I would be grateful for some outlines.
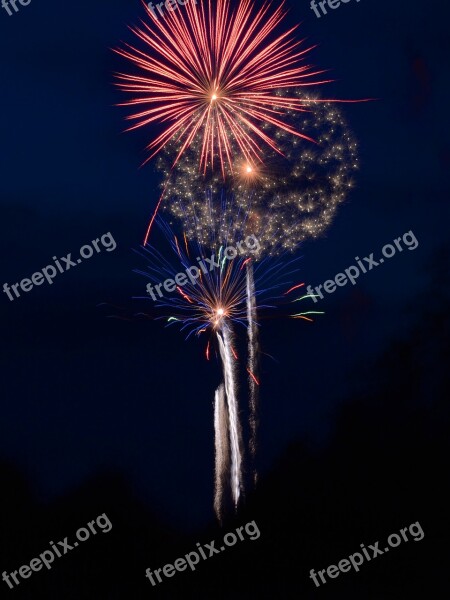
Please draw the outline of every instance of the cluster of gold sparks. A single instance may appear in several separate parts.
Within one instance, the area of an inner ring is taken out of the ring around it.
[[[175,169],[171,165],[171,157],[177,149],[177,143],[169,144],[158,160],[158,167],[164,174],[165,199],[162,207],[180,222],[188,237],[208,246],[213,242],[225,243],[239,232],[243,235],[256,235],[261,245],[261,254],[271,255],[286,251],[294,251],[303,240],[316,237],[323,233],[331,223],[339,206],[345,199],[353,184],[353,176],[358,167],[357,145],[339,109],[333,103],[317,101],[297,90],[297,97],[309,106],[308,111],[301,114],[289,109],[286,114],[288,121],[312,138],[314,142],[302,140],[288,131],[266,124],[265,129],[276,142],[278,151],[266,152],[265,162],[255,166],[243,160],[226,184],[219,173],[211,171],[209,178],[198,172],[196,158],[201,139],[196,137],[190,149],[184,152]],[[287,92],[280,90],[276,93],[281,97]]]

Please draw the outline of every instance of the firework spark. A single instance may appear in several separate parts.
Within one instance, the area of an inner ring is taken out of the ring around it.
[[[242,0],[234,11],[229,0],[204,0],[200,3],[188,3],[183,11],[169,12],[165,19],[158,19],[147,9],[152,24],[142,21],[142,28],[130,28],[143,44],[144,51],[128,44],[115,51],[143,71],[140,75],[120,73],[118,87],[134,97],[123,104],[139,109],[127,118],[135,122],[130,130],[153,123],[164,123],[168,126],[147,146],[152,158],[171,140],[177,140],[179,146],[174,165],[199,134],[201,139],[199,166],[205,173],[208,166],[213,170],[217,161],[224,177],[226,164],[233,173],[233,152],[231,140],[235,142],[245,160],[244,170],[248,177],[263,159],[263,146],[280,153],[276,140],[269,136],[265,130],[265,125],[269,124],[301,138],[310,139],[290,126],[282,118],[286,110],[304,111],[305,103],[297,95],[281,97],[273,93],[275,88],[289,89],[329,82],[315,78],[324,71],[316,71],[302,61],[311,48],[303,48],[302,41],[297,41],[291,36],[296,27],[283,32],[277,31],[286,14],[283,1],[275,10],[269,1],[257,10],[252,0]]]

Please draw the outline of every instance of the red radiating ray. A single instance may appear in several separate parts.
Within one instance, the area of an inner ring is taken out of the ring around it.
[[[247,368],[247,371],[254,381],[259,387],[260,383],[258,380],[249,368]]]
[[[181,254],[179,246],[178,240],[176,236],[174,236],[175,241],[178,254],[181,259]]]
[[[299,284],[290,288],[284,295],[287,295],[293,291],[300,288],[305,286],[305,283],[300,283],[302,284]]]
[[[242,269],[253,259],[250,257],[245,260],[240,268],[240,270],[244,270]]]
[[[179,286],[177,286],[177,290],[183,298],[189,302],[190,304],[194,304],[193,300],[186,294],[183,291]]]

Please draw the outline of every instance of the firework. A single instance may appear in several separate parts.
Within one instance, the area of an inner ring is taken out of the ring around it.
[[[163,209],[181,223],[188,237],[206,245],[212,240],[220,241],[230,235],[230,229],[254,234],[261,243],[261,255],[272,255],[295,250],[304,239],[318,237],[329,227],[339,206],[343,203],[353,185],[353,176],[358,167],[357,145],[340,110],[334,104],[318,101],[297,91],[296,95],[309,105],[309,111],[300,115],[290,111],[286,114],[299,130],[306,132],[314,141],[301,140],[285,130],[268,128],[283,152],[282,156],[275,152],[268,152],[265,164],[255,168],[242,163],[240,170],[225,184],[218,173],[205,177],[196,170],[194,158],[199,150],[199,139],[184,155],[175,169],[171,169],[168,157],[164,154],[158,159],[158,167],[164,174],[165,198],[162,203]],[[166,151],[170,157],[176,151],[170,144]]]
[[[243,466],[245,453],[237,391],[239,375],[246,374],[250,391],[249,402],[250,441],[248,445],[255,482],[257,475],[255,465],[259,379],[258,374],[259,355],[257,302],[260,314],[271,313],[275,307],[292,303],[291,295],[305,284],[292,284],[298,274],[298,258],[286,256],[256,260],[254,255],[243,254],[230,261],[225,260],[223,246],[214,250],[214,269],[203,272],[197,280],[187,280],[183,287],[178,286],[172,295],[159,299],[156,303],[147,296],[147,301],[152,303],[154,312],[171,327],[178,326],[188,339],[192,336],[205,337],[205,354],[208,362],[215,353],[220,362],[224,381],[216,391],[214,403],[215,446],[216,464],[214,506],[218,519],[222,519],[227,497],[237,506],[244,490]],[[174,280],[178,274],[206,260],[210,247],[206,248],[185,238],[180,240],[160,217],[158,223],[170,245],[171,251],[168,255],[163,254],[156,248],[149,245],[141,249],[140,253],[148,262],[146,269],[136,271],[156,284],[168,278]],[[245,357],[240,360],[234,341],[239,330],[247,333],[247,367],[243,367]]]
[[[234,165],[233,144],[239,149],[239,155],[252,167],[264,162],[264,148],[279,152],[277,143],[264,128],[269,124],[299,138],[306,138],[305,134],[291,127],[282,117],[287,110],[303,111],[306,105],[298,95],[282,96],[273,93],[276,88],[295,89],[327,82],[316,78],[324,71],[316,71],[303,62],[310,49],[292,37],[296,27],[283,31],[278,31],[286,13],[283,2],[275,10],[267,1],[261,9],[256,9],[252,0],[241,0],[234,11],[229,0],[203,0],[202,2],[186,4],[183,11],[168,12],[165,19],[158,19],[147,9],[148,19],[139,27],[130,28],[141,42],[142,49],[126,44],[116,52],[134,64],[139,69],[139,74],[118,73],[118,87],[134,97],[123,104],[138,110],[127,118],[135,122],[129,130],[155,123],[167,126],[148,146],[152,158],[172,140],[178,142],[178,150],[171,160],[175,165],[186,150],[199,138],[199,150],[196,162],[204,174],[209,167],[213,172],[218,164],[224,177],[227,168],[233,172],[239,165]]]
[[[157,222],[169,245],[169,253],[166,255],[153,245],[147,245],[138,252],[146,261],[146,269],[137,269],[136,273],[149,279],[155,285],[167,279],[174,281],[178,275],[195,267],[199,274],[194,280],[186,277],[183,286],[177,285],[172,294],[151,300],[149,296],[145,297],[157,310],[159,319],[164,319],[169,326],[178,325],[187,338],[204,334],[215,335],[225,322],[234,327],[247,331],[249,314],[256,309],[248,301],[250,295],[258,301],[259,309],[269,311],[287,300],[283,292],[298,276],[298,259],[294,257],[287,260],[285,256],[258,260],[258,244],[250,246],[240,245],[241,252],[233,259],[227,259],[224,251],[226,244],[230,247],[237,245],[235,240],[240,238],[237,232],[236,238],[229,238],[222,244],[203,246],[197,242],[190,241],[186,236],[179,238],[165,221],[159,217]],[[254,329],[252,334],[257,337]]]

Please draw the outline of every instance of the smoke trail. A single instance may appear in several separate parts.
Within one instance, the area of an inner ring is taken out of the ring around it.
[[[255,462],[256,458],[257,436],[258,420],[257,415],[259,399],[259,392],[256,378],[258,369],[258,353],[259,349],[258,340],[257,314],[253,266],[251,262],[246,267],[247,291],[248,355],[249,391],[250,389],[249,403],[250,413],[249,417],[250,431],[250,435],[249,446],[253,469],[253,478],[254,484],[256,484],[258,475]]]
[[[239,420],[236,390],[236,384],[235,371],[232,354],[231,343],[231,332],[228,325],[224,324],[218,334],[217,333],[223,366],[225,389],[228,407],[230,433],[231,455],[231,485],[233,498],[235,507],[237,507],[242,487],[242,463],[241,440],[241,430]]]
[[[226,483],[227,475],[229,468],[229,450],[228,413],[226,404],[224,384],[221,384],[215,392],[214,411],[215,441],[215,494],[214,507],[216,515],[219,521],[222,521],[224,487]]]

